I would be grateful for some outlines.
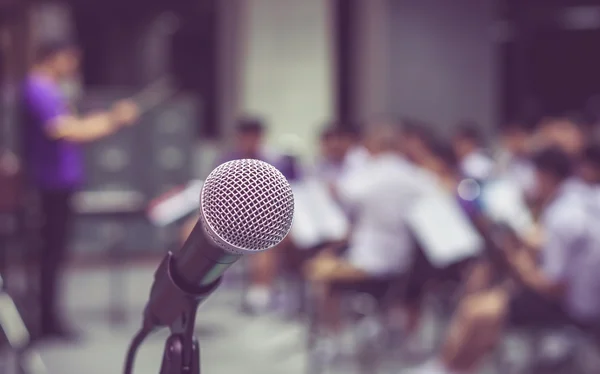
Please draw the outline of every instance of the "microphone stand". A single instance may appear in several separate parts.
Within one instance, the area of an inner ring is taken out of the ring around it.
[[[168,277],[164,277],[162,282],[155,286],[158,293],[169,296],[169,305],[165,306],[161,302],[157,305],[147,307],[144,326],[132,341],[126,357],[125,374],[132,374],[136,352],[147,335],[155,328],[163,325],[160,321],[173,321],[169,326],[171,334],[167,340],[165,345],[161,367],[160,374],[200,374],[200,353],[198,341],[194,335],[196,315],[199,305],[221,284],[221,278],[204,287],[196,287],[184,286],[183,282],[179,282],[173,270],[173,255],[170,251],[160,265],[156,273],[167,272]],[[174,313],[179,314],[172,319]],[[157,313],[153,314],[149,310]]]
[[[195,336],[195,324],[198,307],[221,283],[221,277],[210,285],[203,287],[184,287],[182,282],[178,282],[176,275],[173,271],[173,254],[169,253],[159,268],[166,267],[168,274],[168,283],[164,285],[163,292],[171,293],[172,300],[178,300],[174,303],[179,305],[178,311],[181,311],[179,317],[174,320],[170,327],[171,334],[167,340],[165,345],[161,367],[160,374],[200,374],[200,353],[198,340]]]
[[[171,334],[167,340],[165,345],[161,367],[160,374],[200,374],[200,353],[198,339],[194,336],[196,312],[198,307],[198,303],[190,303],[189,307],[175,323],[170,327]]]

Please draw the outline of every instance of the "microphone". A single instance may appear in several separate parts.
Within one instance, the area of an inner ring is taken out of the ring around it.
[[[161,373],[173,373],[197,371],[194,355],[197,349],[193,331],[197,307],[217,288],[226,269],[244,255],[267,250],[279,244],[290,231],[294,213],[294,199],[292,189],[285,177],[273,166],[265,162],[252,159],[242,159],[224,163],[213,170],[205,181],[200,194],[200,217],[190,236],[178,252],[167,254],[156,271],[148,302],[144,311],[143,327],[133,341],[127,357],[125,373],[132,373],[134,353],[147,335],[156,328],[170,326],[172,334],[167,343]]]

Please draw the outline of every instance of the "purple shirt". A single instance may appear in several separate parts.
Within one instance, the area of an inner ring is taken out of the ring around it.
[[[25,119],[25,128],[23,141],[25,155],[27,161],[29,176],[35,187],[46,190],[67,189],[75,189],[82,184],[84,176],[82,151],[78,144],[65,140],[52,139],[47,133],[48,127],[53,125],[53,120],[62,115],[68,114],[68,104],[58,85],[50,80],[40,76],[30,75],[26,80],[23,87],[23,107]]]

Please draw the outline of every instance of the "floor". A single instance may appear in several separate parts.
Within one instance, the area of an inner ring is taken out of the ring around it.
[[[111,325],[104,314],[109,298],[109,278],[107,272],[98,270],[72,271],[66,279],[67,289],[65,301],[71,321],[83,331],[83,341],[73,344],[50,342],[40,346],[38,350],[48,374],[101,374],[122,372],[124,357],[130,340],[141,321],[140,317],[151,285],[154,267],[130,269],[127,276],[128,286],[124,291],[128,299],[128,322],[121,325]],[[302,324],[289,322],[275,315],[251,317],[239,313],[239,292],[225,287],[220,289],[202,305],[198,315],[197,332],[201,346],[202,371],[206,373],[223,374],[236,372],[270,374],[287,373],[291,374],[303,372],[304,355],[303,351],[304,337]],[[139,352],[135,367],[135,373],[159,373],[164,343],[167,336],[166,331],[159,331],[150,337]]]
[[[38,351],[45,370],[38,374],[93,374],[122,373],[125,354],[130,340],[141,322],[140,317],[148,295],[156,265],[130,267],[126,274],[126,287],[121,288],[122,294],[127,300],[127,323],[114,325],[108,322],[106,309],[109,299],[110,279],[108,271],[88,269],[70,271],[66,278],[65,305],[72,323],[80,328],[83,333],[82,341],[69,344],[57,342],[49,342],[39,346]],[[300,322],[294,322],[277,314],[257,316],[248,316],[239,312],[240,293],[237,288],[225,285],[215,292],[201,307],[198,315],[196,332],[201,344],[201,365],[203,373],[216,374],[242,373],[247,374],[295,374],[306,373],[305,328]],[[146,374],[159,372],[167,331],[158,331],[147,340],[138,354],[134,373]],[[519,344],[510,347],[511,355],[523,358],[523,347]],[[394,367],[384,373],[415,373],[413,369],[403,370],[394,362]],[[335,373],[357,373],[356,368],[347,366],[338,368]],[[4,369],[0,366],[0,374],[12,374],[10,370]],[[416,372],[430,374],[434,371],[425,369]],[[334,374],[330,371],[322,374]]]

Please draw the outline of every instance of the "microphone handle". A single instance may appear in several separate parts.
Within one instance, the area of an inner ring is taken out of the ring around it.
[[[242,256],[229,254],[208,239],[200,220],[194,228],[191,234],[180,250],[175,253],[169,252],[160,265],[155,274],[150,296],[145,312],[144,325],[150,328],[161,326],[171,326],[180,316],[181,312],[188,309],[192,306],[196,307],[214,291],[220,283],[223,273]]]
[[[178,277],[183,284],[195,287],[201,287],[209,285],[213,283],[234,263],[242,256],[231,254],[223,250],[208,238],[202,222],[198,220],[191,233],[180,250],[174,253],[174,275]]]

